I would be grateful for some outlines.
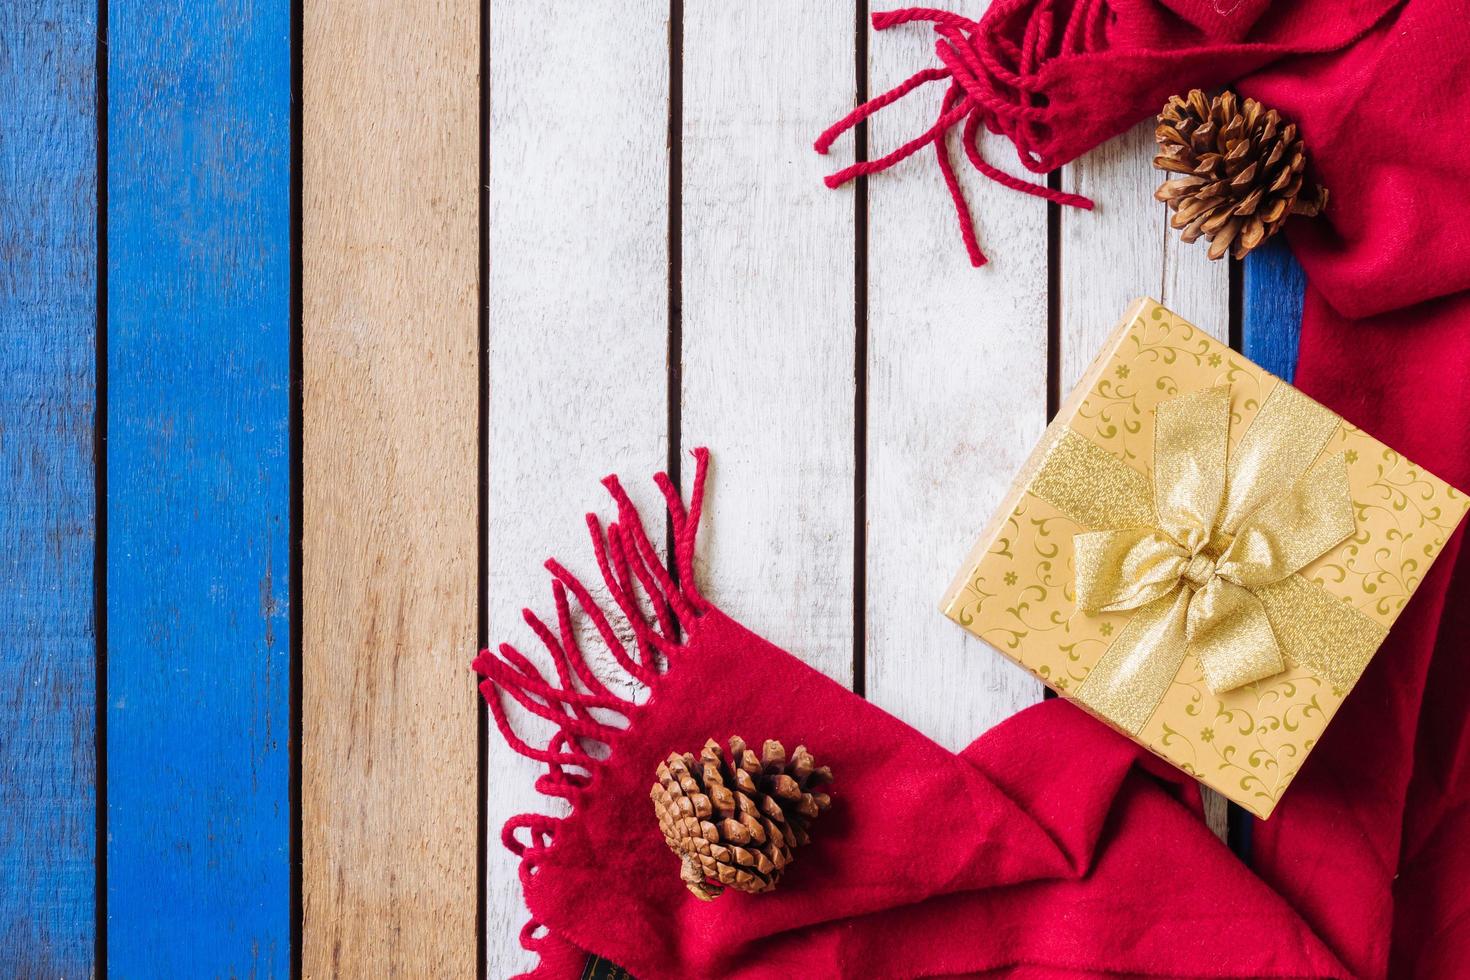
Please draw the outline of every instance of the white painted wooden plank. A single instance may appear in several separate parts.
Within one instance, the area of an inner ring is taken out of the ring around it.
[[[1152,121],[1145,121],[1124,135],[1103,145],[1063,169],[1062,188],[1094,198],[1097,208],[1091,212],[1062,209],[1060,317],[1061,389],[1065,398],[1131,301],[1146,294],[1159,300],[1175,312],[1220,339],[1228,341],[1228,268],[1224,262],[1209,262],[1204,248],[1185,246],[1167,225],[1167,208],[1152,197],[1163,175],[1151,165],[1155,150]]]
[[[1155,150],[1152,120],[1147,120],[1121,137],[1103,145],[1063,169],[1063,189],[1095,198],[1096,210],[1090,213],[1064,210],[1062,217],[1060,316],[1061,391],[1066,397],[1132,300],[1143,295],[1154,296],[1184,318],[1222,340],[1229,340],[1229,270],[1224,262],[1210,262],[1203,247],[1186,246],[1167,225],[1167,208],[1152,197],[1163,175],[1151,165]],[[1214,791],[1205,789],[1206,815],[1213,830],[1223,838],[1226,832],[1227,801]]]
[[[829,167],[851,162],[850,145],[824,160],[809,149],[814,135],[851,107],[855,89],[852,11],[837,3],[763,0],[736,4],[696,2],[685,7],[682,174],[683,303],[682,440],[685,446],[710,445],[714,454],[701,539],[701,588],[721,608],[844,684],[851,681],[853,624],[854,310],[854,205],[851,190],[834,194],[820,182]]]
[[[963,158],[956,132],[951,148],[991,264],[979,270],[970,267],[932,150],[921,151],[893,172],[870,180],[869,328],[867,515],[867,693],[870,699],[951,748],[959,749],[997,722],[1041,698],[1042,686],[1026,672],[944,618],[937,609],[944,589],[1047,424],[1047,224],[1045,203],[981,179]],[[880,93],[934,61],[932,32],[918,24],[869,34],[870,90]],[[876,157],[934,124],[943,88],[936,83],[872,117],[869,157]],[[1022,173],[1010,143],[984,134],[980,146],[989,161],[1015,173]],[[942,5],[977,15],[976,3],[953,0]]]
[[[550,662],[519,616],[524,605],[555,621],[543,560],[553,554],[604,597],[582,517],[587,510],[612,513],[598,480],[611,470],[620,473],[658,541],[663,539],[662,499],[648,479],[667,458],[667,385],[668,3],[658,0],[608,4],[569,4],[546,0],[501,0],[490,5],[489,193],[488,630],[492,644],[508,641],[545,668]],[[516,940],[526,916],[514,858],[499,842],[506,817],[529,810],[556,811],[556,805],[532,790],[540,767],[513,754],[492,730],[487,759],[487,975],[505,977],[535,963]],[[543,745],[550,727],[515,711],[515,725]]]

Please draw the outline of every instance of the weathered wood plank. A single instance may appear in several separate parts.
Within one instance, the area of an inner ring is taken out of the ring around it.
[[[545,669],[544,651],[521,620],[522,606],[554,618],[544,560],[553,555],[606,600],[581,516],[589,510],[611,513],[598,479],[616,471],[640,508],[654,541],[663,541],[662,499],[648,478],[665,465],[668,449],[669,4],[663,0],[575,5],[545,0],[507,0],[490,6],[489,165],[489,351],[486,518],[488,634],[492,643],[510,642]],[[514,857],[501,846],[500,829],[509,815],[556,805],[533,790],[534,778],[545,769],[515,755],[493,729],[487,743],[487,975],[505,977],[535,962],[516,940],[526,916]],[[511,719],[533,744],[544,744],[551,726],[512,709]],[[594,667],[611,680],[620,673],[604,652]],[[588,637],[582,649],[598,655],[601,643]]]
[[[94,468],[96,273],[96,6],[74,0],[0,6],[0,269],[0,556],[0,835],[0,976],[87,977],[93,973],[96,816],[94,570],[95,499]]]
[[[1305,275],[1283,238],[1278,237],[1251,252],[1243,262],[1242,327],[1242,350],[1251,360],[1289,382],[1293,377],[1297,359],[1304,299]]]
[[[1229,340],[1229,267],[1223,262],[1210,262],[1203,247],[1185,245],[1168,225],[1168,210],[1152,196],[1164,176],[1151,165],[1155,150],[1152,121],[1147,121],[1062,168],[1062,188],[1094,198],[1096,209],[1087,213],[1063,208],[1061,216],[1059,340],[1060,396],[1065,399],[1133,299],[1149,295],[1220,340]],[[1205,788],[1206,818],[1219,837],[1226,835],[1227,800]]]
[[[1093,198],[1097,207],[1092,213],[1063,208],[1061,216],[1060,280],[1060,394],[1066,397],[1132,300],[1149,295],[1219,339],[1229,340],[1229,269],[1224,262],[1209,262],[1204,248],[1185,245],[1168,225],[1168,210],[1152,196],[1164,176],[1151,165],[1155,151],[1152,122],[1145,122],[1062,169],[1062,187]]]
[[[823,187],[821,175],[851,161],[851,140],[825,159],[810,152],[811,138],[853,104],[855,84],[852,12],[838,5],[765,0],[759,3],[688,5],[685,15],[682,161],[683,325],[681,429],[685,446],[710,445],[717,455],[701,541],[706,594],[722,608],[844,684],[851,681],[853,656],[854,437],[854,208],[851,188],[837,194]]]
[[[247,7],[214,1],[185,7],[165,2],[113,3],[109,9],[108,88],[107,585],[108,967],[116,975],[288,975],[290,959],[290,364],[290,120],[291,86],[290,3],[270,0]]]
[[[1042,697],[1040,682],[942,617],[937,607],[946,586],[1045,426],[1047,402],[1047,219],[1045,203],[981,179],[965,160],[955,133],[951,148],[991,264],[979,270],[970,268],[933,153],[926,150],[900,165],[900,172],[870,181],[868,331],[866,690],[871,700],[956,750],[1000,720]],[[871,92],[882,92],[933,61],[932,34],[924,25],[869,34]],[[870,121],[870,156],[876,157],[934,124],[942,87],[934,85],[886,109]],[[980,149],[992,163],[1022,174],[1010,144],[984,133]],[[976,15],[976,4],[953,0],[941,5]]]
[[[302,735],[303,967],[304,976],[473,976],[476,957],[476,697],[466,667],[475,639],[477,540],[479,3],[467,0],[428,4],[305,0],[303,31],[303,731]]]

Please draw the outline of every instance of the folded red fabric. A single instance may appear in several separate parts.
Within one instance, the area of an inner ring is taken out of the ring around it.
[[[618,522],[592,528],[601,568],[633,638],[625,644],[583,586],[553,562],[558,630],[528,616],[556,663],[555,684],[509,646],[475,661],[498,726],[515,747],[547,764],[540,788],[571,803],[568,817],[523,816],[507,824],[533,918],[522,939],[541,956],[537,977],[579,976],[591,951],[643,977],[941,977],[993,972],[1026,977],[1470,977],[1470,732],[1470,559],[1452,539],[1271,819],[1256,826],[1254,869],[1247,869],[1201,826],[1194,786],[1063,701],[1024,710],[957,755],[944,750],[729,619],[696,591],[692,559],[706,457],[701,452],[689,513],[667,480],[678,578],[664,570],[617,482]],[[915,78],[949,81],[939,123],[910,147],[837,178],[877,169],[930,144],[949,167],[939,134],[962,121],[1009,135],[1032,170],[1051,169],[1152,113],[1174,92],[1233,81],[1297,120],[1332,202],[1325,218],[1290,230],[1309,280],[1297,385],[1462,489],[1470,475],[1470,242],[1445,208],[1468,176],[1457,133],[1470,114],[1463,8],[1453,0],[1301,0],[1268,6],[1264,0],[998,0],[978,22],[925,10],[875,16],[880,26],[925,19],[936,26],[941,66]],[[776,892],[701,903],[685,892],[645,799],[664,755],[735,734],[805,743],[835,771],[834,803]],[[568,592],[582,606],[625,671],[652,689],[637,707],[596,682],[574,642]],[[558,729],[546,749],[517,739],[500,703],[509,695]],[[886,95],[844,121],[850,125],[892,99]],[[596,741],[611,747],[605,760],[587,750]],[[606,711],[622,713],[626,726],[605,724]]]
[[[522,941],[542,956],[537,977],[577,976],[592,952],[641,977],[946,977],[1025,967],[1049,975],[1288,977],[1345,975],[1342,966],[1291,907],[1252,874],[1202,825],[1196,784],[1066,703],[1057,700],[1026,712],[1027,724],[1002,726],[955,755],[730,619],[694,589],[692,556],[707,454],[700,450],[691,516],[661,476],[675,529],[678,582],[659,563],[637,514],[615,479],[607,481],[619,505],[618,520],[605,529],[589,518],[606,585],[634,640],[626,645],[583,585],[553,561],[558,630],[527,614],[555,663],[559,681],[548,681],[512,646],[474,662],[497,723],[512,745],[548,765],[540,788],[571,803],[567,817],[524,815],[506,825],[505,842],[522,856],[521,877],[531,915]],[[754,897],[731,891],[709,904],[688,894],[657,828],[648,794],[662,758],[731,735],[806,744],[834,772],[833,803],[775,892]],[[634,706],[592,679],[571,627],[570,602],[580,603],[614,658],[650,688],[647,702]],[[510,726],[500,697],[508,696],[558,726],[547,750],[522,743]],[[621,713],[626,725],[608,725],[591,711]],[[585,751],[595,741],[609,746],[605,759]]]

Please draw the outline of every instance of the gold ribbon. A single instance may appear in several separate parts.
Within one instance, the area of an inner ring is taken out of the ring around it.
[[[1337,417],[1283,383],[1276,387],[1232,452],[1230,448],[1230,388],[1217,387],[1166,400],[1156,410],[1151,495],[1146,477],[1070,430],[1061,429],[1029,488],[1090,529],[1075,535],[1076,603],[1082,612],[1137,611],[1076,692],[1077,699],[1126,730],[1136,734],[1156,709],[1190,650],[1197,656],[1208,688],[1217,695],[1283,671],[1289,659],[1337,680],[1356,676],[1383,638],[1383,628],[1295,574],[1351,535],[1356,528],[1344,453],[1318,457],[1339,424]],[[1319,633],[1334,639],[1335,646],[1313,639]],[[1316,622],[1297,622],[1305,614]]]

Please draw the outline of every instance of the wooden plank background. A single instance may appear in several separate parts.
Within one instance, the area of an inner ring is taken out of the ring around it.
[[[865,586],[866,694],[871,700],[956,751],[992,725],[1042,697],[1042,686],[1018,667],[982,649],[938,613],[939,597],[1048,420],[1048,215],[1045,203],[986,182],[966,162],[956,166],[991,265],[977,271],[970,267],[955,216],[932,152],[920,152],[891,172],[868,181],[867,310],[867,431],[858,433],[867,453]],[[875,33],[865,24],[870,93],[883,92],[933,62],[933,35],[925,25]],[[868,157],[879,156],[934,125],[943,86],[933,84],[871,119]],[[986,135],[980,151],[1001,168],[1023,174],[1009,145]],[[952,0],[946,6],[976,15],[981,5]],[[949,149],[963,162],[957,131]]]
[[[828,0],[598,0],[301,1],[278,0],[105,4],[101,46],[96,6],[53,0],[0,12],[0,430],[0,569],[0,975],[505,976],[532,963],[516,939],[526,916],[513,857],[498,842],[508,815],[555,806],[532,789],[536,771],[487,730],[469,666],[478,633],[540,659],[520,608],[550,609],[546,556],[597,582],[582,513],[610,510],[597,479],[617,470],[656,531],[662,504],[646,477],[667,465],[688,484],[690,447],[715,450],[699,563],[704,592],[739,619],[953,749],[1043,696],[1039,683],[937,614],[939,594],[1064,394],[1131,298],[1151,294],[1282,375],[1294,363],[1301,273],[1279,242],[1239,268],[1209,261],[1166,228],[1147,124],[1053,174],[1056,185],[1097,199],[1093,214],[1058,209],[959,171],[991,265],[971,270],[932,153],[920,153],[891,174],[829,192],[822,175],[894,147],[933,123],[939,91],[914,94],[816,156],[810,142],[829,122],[932,60],[932,35],[921,25],[873,33],[860,6]],[[1026,179],[1008,142],[984,136],[982,154]],[[1213,799],[1209,819],[1224,834],[1226,807]],[[513,710],[535,742],[547,729]]]
[[[97,834],[95,785],[94,478],[97,210],[96,7],[76,0],[0,5],[0,339],[0,694],[0,976],[85,977],[94,969],[94,862]]]
[[[488,147],[488,329],[485,534],[487,635],[495,642],[511,641],[533,658],[543,653],[519,616],[524,605],[554,617],[543,560],[553,555],[604,597],[581,514],[606,503],[597,481],[611,470],[629,475],[626,487],[648,516],[656,539],[659,494],[642,476],[664,466],[668,456],[668,317],[671,283],[669,243],[669,4],[650,1],[569,5],[552,0],[492,4],[489,10]],[[526,958],[516,938],[526,917],[515,863],[500,845],[500,827],[510,815],[546,806],[533,786],[538,767],[511,752],[492,730],[486,757],[486,860],[485,917],[490,975],[507,975]],[[520,710],[511,715],[521,730],[537,731]],[[577,64],[577,83],[567,85],[565,65]],[[618,676],[616,665],[600,662],[600,674]],[[582,649],[607,657],[592,639]]]
[[[111,4],[108,23],[107,398],[107,967],[118,976],[285,976],[291,945],[290,853],[291,493],[290,3],[260,0],[247,9],[227,0],[180,4],[161,1]]]
[[[1187,246],[1167,224],[1165,207],[1152,197],[1163,176],[1151,163],[1156,147],[1151,119],[1062,168],[1062,188],[1094,198],[1098,206],[1093,212],[1062,211],[1061,243],[1052,272],[1059,283],[1059,350],[1053,355],[1059,362],[1058,394],[1063,398],[1074,387],[1131,300],[1141,295],[1150,295],[1221,341],[1230,342],[1230,265],[1209,260],[1204,249]],[[1222,795],[1202,787],[1208,822],[1218,835],[1226,836],[1229,807]]]
[[[679,335],[669,348],[678,384],[671,424],[677,426],[682,449],[710,446],[719,460],[709,482],[701,568],[706,596],[738,619],[764,622],[774,643],[802,648],[804,658],[833,678],[852,683],[854,657],[854,418],[858,396],[854,348],[854,213],[851,195],[830,193],[820,181],[829,166],[851,161],[850,148],[826,161],[810,151],[811,137],[854,103],[856,78],[851,13],[841,5],[762,0],[738,4],[691,3],[684,9],[678,137],[681,145],[677,222],[680,274]],[[732,51],[759,52],[757,67]],[[628,472],[640,484],[648,474]]]
[[[303,436],[302,651],[302,972],[309,977],[458,977],[474,973],[476,957],[477,696],[466,666],[475,642],[478,389],[477,383],[479,7],[470,0],[421,5],[382,0],[307,0],[303,22],[302,220]]]

